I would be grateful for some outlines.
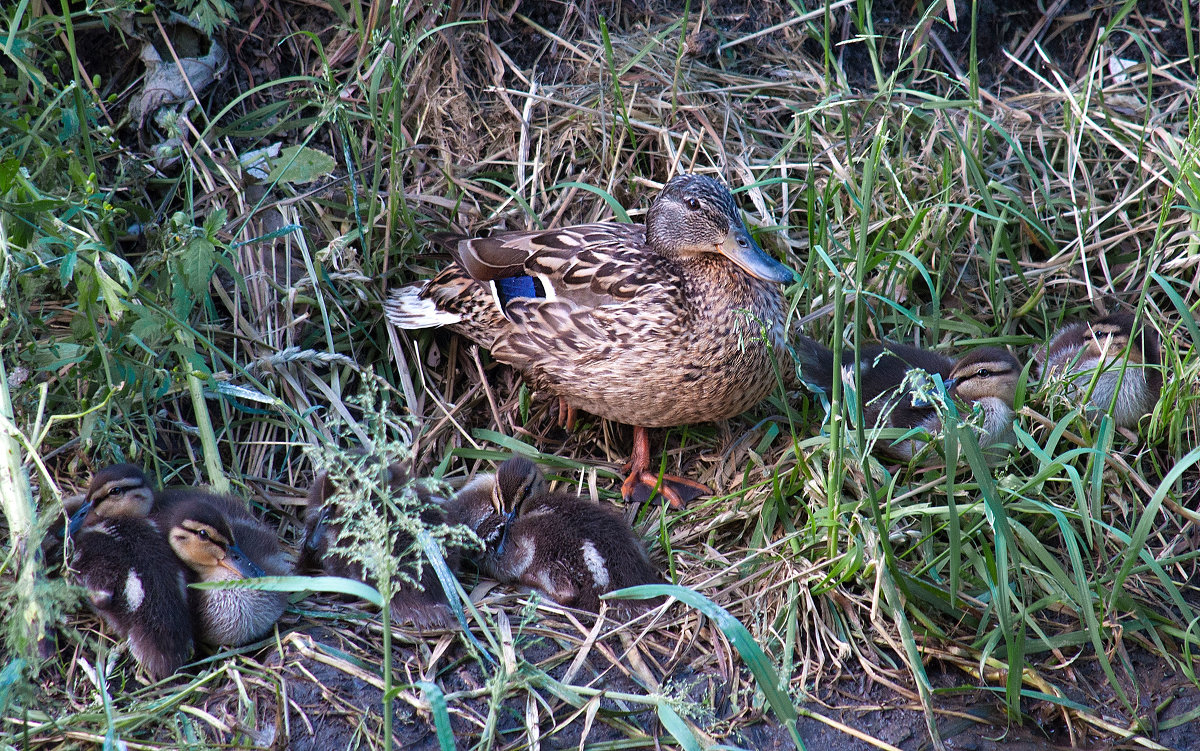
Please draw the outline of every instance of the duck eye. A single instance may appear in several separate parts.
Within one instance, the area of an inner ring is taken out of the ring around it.
[[[991,372],[986,368],[981,368],[976,372],[977,377],[985,378],[990,376]]]
[[[689,210],[695,211],[699,210],[701,205],[699,199],[693,197],[689,197],[685,199],[685,204]]]
[[[199,538],[205,541],[209,541],[209,533],[204,529],[200,529],[196,531]]]

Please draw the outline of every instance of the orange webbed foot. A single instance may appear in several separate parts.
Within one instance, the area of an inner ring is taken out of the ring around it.
[[[627,477],[622,486],[622,496],[628,502],[644,503],[649,500],[656,492],[666,500],[673,509],[680,510],[686,507],[687,503],[697,498],[711,493],[711,489],[700,483],[683,477],[665,474],[660,476],[648,470],[634,471]]]

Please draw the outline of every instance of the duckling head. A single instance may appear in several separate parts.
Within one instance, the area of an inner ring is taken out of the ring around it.
[[[683,258],[715,253],[726,257],[748,274],[762,280],[780,283],[791,283],[795,277],[791,270],[765,253],[746,229],[730,191],[721,181],[705,175],[682,174],[671,179],[650,207],[646,219],[647,246],[668,258]]]
[[[266,573],[246,555],[236,543],[232,530],[227,520],[215,509],[203,503],[194,503],[179,515],[179,519],[171,528],[168,535],[169,544],[179,558],[205,581],[218,581],[261,577]]]
[[[1020,362],[1004,348],[982,347],[968,353],[957,361],[946,384],[952,397],[967,403],[974,403],[989,399],[999,400],[1011,410],[1014,404],[1016,389],[1022,368]]]
[[[83,504],[70,518],[69,533],[73,535],[88,521],[100,518],[143,518],[149,516],[154,500],[154,494],[142,470],[133,464],[120,464],[107,467],[96,473],[89,484]]]
[[[1090,335],[1081,355],[1081,361],[1090,365],[1096,365],[1115,360],[1128,351],[1127,357],[1130,362],[1136,364],[1157,364],[1160,358],[1158,340],[1156,334],[1139,336],[1130,347],[1130,343],[1134,338],[1134,316],[1126,313],[1118,313],[1103,318],[1090,325]]]
[[[548,493],[549,486],[538,465],[526,458],[517,456],[505,461],[498,468],[492,490],[492,505],[497,514],[519,515],[531,510],[531,503]]]

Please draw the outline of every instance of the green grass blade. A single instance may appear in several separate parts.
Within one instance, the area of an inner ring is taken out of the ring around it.
[[[670,596],[699,611],[714,622],[742,657],[775,714],[787,728],[797,748],[804,751],[804,745],[798,734],[797,727],[798,712],[784,689],[784,685],[771,662],[743,624],[726,610],[703,595],[690,589],[676,585],[655,585],[635,586],[607,594],[604,598],[635,599],[647,599],[660,596]]]
[[[453,751],[457,748],[451,723],[445,694],[437,684],[429,681],[420,681],[413,685],[421,688],[430,704],[440,751]]]

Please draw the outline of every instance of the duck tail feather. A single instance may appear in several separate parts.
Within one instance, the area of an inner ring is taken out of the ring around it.
[[[419,329],[445,326],[460,323],[463,319],[461,315],[438,308],[435,301],[423,296],[424,284],[403,287],[393,292],[384,305],[385,315],[391,323],[402,329]]]
[[[831,390],[833,381],[833,352],[809,337],[800,334],[797,339],[795,347],[796,356],[799,364],[799,373],[802,382],[811,389],[821,391],[828,394]]]

